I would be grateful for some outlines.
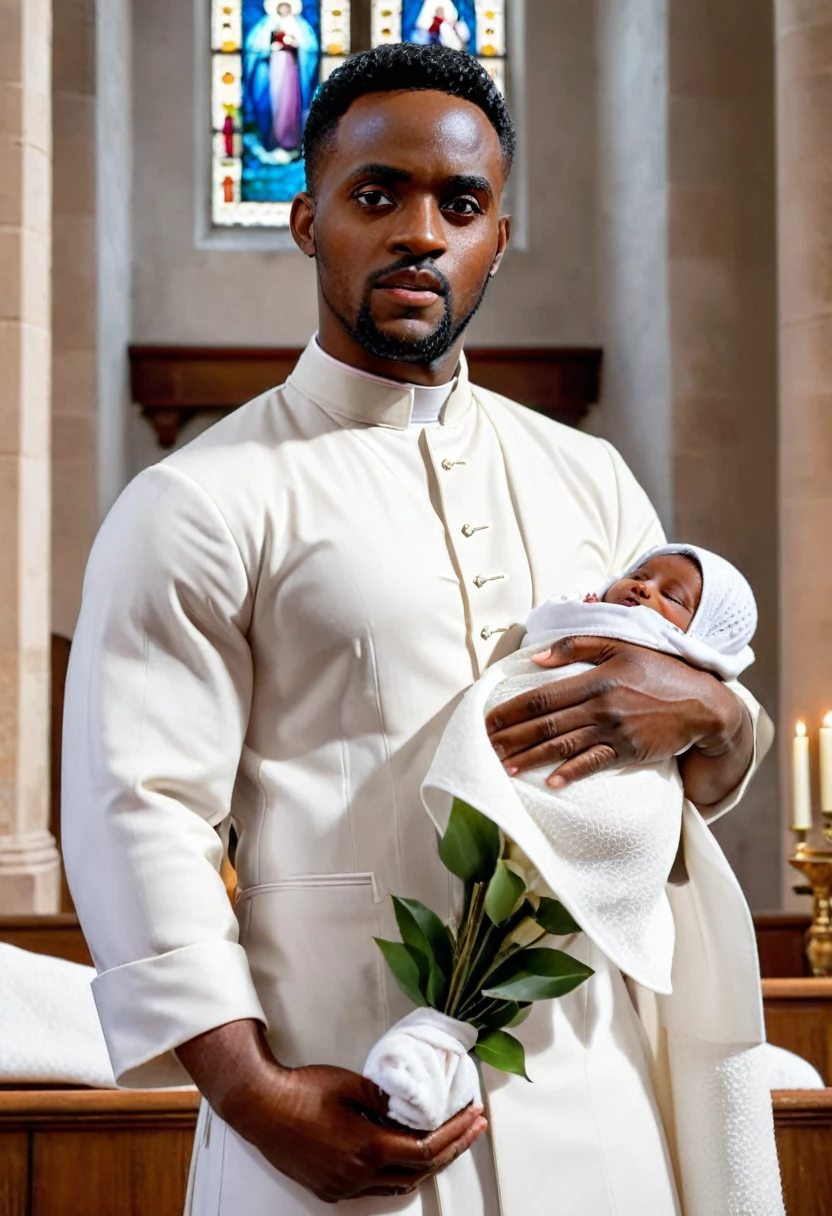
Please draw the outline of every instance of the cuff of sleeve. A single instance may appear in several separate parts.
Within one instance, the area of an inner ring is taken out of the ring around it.
[[[174,1054],[174,1049],[192,1038],[231,1021],[253,1019],[268,1025],[253,983],[245,950],[232,941],[206,941],[153,957],[132,962],[105,971],[93,980],[92,989],[117,1084],[133,1088],[151,1088],[192,1084],[191,1079]]]
[[[754,740],[754,747],[750,763],[743,777],[737,786],[716,804],[702,811],[702,818],[710,824],[736,806],[742,798],[754,774],[771,747],[774,737],[774,726],[768,715],[753,696],[739,683],[732,682],[729,686],[744,704],[751,716]]]

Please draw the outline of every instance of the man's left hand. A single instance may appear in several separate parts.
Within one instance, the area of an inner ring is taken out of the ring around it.
[[[548,652],[534,657],[541,667],[558,668],[577,662],[593,663],[593,670],[524,693],[494,708],[485,719],[491,742],[510,775],[551,763],[564,762],[547,780],[554,789],[607,768],[660,761],[693,750],[697,760],[690,768],[690,786],[684,764],[680,765],[687,795],[700,806],[716,802],[738,784],[752,759],[753,737],[749,715],[739,698],[716,677],[692,667],[680,659],[614,639],[578,637],[561,640]]]

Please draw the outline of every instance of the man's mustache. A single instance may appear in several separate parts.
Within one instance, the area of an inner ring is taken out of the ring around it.
[[[410,270],[423,271],[427,272],[435,282],[437,293],[449,297],[451,293],[451,286],[447,279],[430,258],[406,256],[388,266],[374,272],[367,278],[365,288],[365,300],[380,280],[388,277],[400,271]]]

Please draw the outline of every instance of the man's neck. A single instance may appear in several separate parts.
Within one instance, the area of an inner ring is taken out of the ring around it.
[[[460,336],[445,356],[433,363],[417,363],[385,359],[372,355],[344,330],[341,325],[332,323],[328,317],[321,314],[317,340],[322,350],[333,358],[356,369],[385,379],[416,385],[431,387],[449,383],[456,373],[463,345],[464,334]]]

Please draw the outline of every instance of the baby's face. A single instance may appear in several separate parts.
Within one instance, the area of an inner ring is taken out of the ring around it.
[[[649,558],[633,575],[616,582],[604,595],[604,602],[629,607],[644,606],[657,612],[686,632],[701,601],[702,579],[697,563],[680,553]]]

